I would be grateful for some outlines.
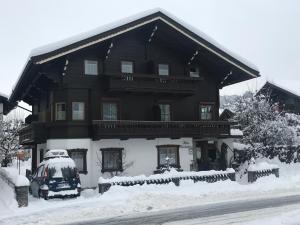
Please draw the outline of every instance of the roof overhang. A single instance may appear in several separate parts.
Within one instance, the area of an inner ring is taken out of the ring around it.
[[[53,44],[52,48],[47,45],[43,51],[41,47],[31,54],[15,86],[10,99],[12,101],[20,100],[17,91],[21,87],[20,83],[22,83],[24,78],[30,69],[36,65],[40,65],[67,55],[85,48],[95,45],[112,38],[125,33],[159,20],[163,22],[200,46],[231,65],[233,68],[240,71],[247,76],[239,80],[242,81],[258,77],[260,76],[257,68],[239,57],[230,52],[196,29],[181,21],[170,14],[160,9],[155,9],[123,21],[123,22],[109,26],[105,29],[100,29],[99,33],[93,32],[89,35],[85,35],[85,38],[81,39],[80,37],[74,38],[70,41],[63,41],[64,45],[58,43],[57,45]]]

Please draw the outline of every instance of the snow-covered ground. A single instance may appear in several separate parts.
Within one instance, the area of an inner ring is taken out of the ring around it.
[[[251,199],[300,194],[300,164],[283,165],[273,159],[272,164],[278,163],[280,168],[280,179],[273,176],[262,178],[252,184],[246,184],[235,182],[229,180],[220,182],[212,183],[185,181],[178,187],[171,183],[167,185],[148,185],[127,187],[113,186],[109,191],[102,195],[98,194],[98,190],[89,189],[82,192],[82,196],[75,199],[54,199],[47,201],[30,197],[29,202],[29,206],[25,208],[12,207],[3,211],[0,210],[0,224],[55,224],[109,217],[140,213],[152,212],[161,210],[196,205],[235,200],[242,199]]]

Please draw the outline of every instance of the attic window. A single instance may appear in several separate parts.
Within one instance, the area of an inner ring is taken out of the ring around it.
[[[190,77],[199,77],[200,73],[199,72],[199,68],[197,67],[192,67],[189,69],[189,73]]]
[[[93,60],[87,60],[83,61],[85,62],[85,75],[98,75],[98,62]]]
[[[131,61],[121,61],[121,71],[122,73],[131,74],[133,73],[133,62]]]
[[[167,64],[159,64],[158,67],[158,74],[164,76],[169,76],[169,65]]]

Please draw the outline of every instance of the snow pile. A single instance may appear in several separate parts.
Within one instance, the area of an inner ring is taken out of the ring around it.
[[[12,211],[14,211],[18,209],[18,204],[15,198],[15,193],[14,188],[10,186],[0,177],[0,192],[1,190],[0,197],[0,215],[3,214],[3,215],[8,214]]]
[[[248,171],[263,171],[277,169],[280,167],[274,164],[271,164],[267,162],[258,162],[260,163],[252,164],[248,167]]]
[[[16,186],[29,186],[29,181],[25,176],[21,175],[19,175],[19,171],[15,168],[9,167],[2,167],[0,170],[0,174],[1,176],[6,178],[10,181]]]
[[[239,150],[240,151],[249,149],[250,145],[248,145],[241,143],[237,142],[233,142],[233,149],[235,150]]]
[[[230,134],[234,136],[243,136],[243,132],[239,129],[230,129]]]
[[[156,174],[148,176],[143,175],[135,176],[128,176],[130,177],[122,176],[123,177],[116,176],[109,179],[106,179],[102,177],[99,177],[98,182],[99,183],[107,183],[128,182],[144,181],[155,180],[162,180],[175,178],[186,177],[202,177],[209,176],[226,175],[229,173],[235,173],[234,169],[230,168],[229,168],[225,171],[217,171],[213,170],[207,171],[198,171],[200,172],[188,171],[178,172],[177,170],[173,169],[162,174]]]

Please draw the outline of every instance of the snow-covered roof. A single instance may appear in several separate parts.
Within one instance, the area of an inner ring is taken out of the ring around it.
[[[8,99],[9,96],[8,95],[1,92],[0,91],[0,96],[4,97]]]
[[[155,9],[148,10],[134,15],[120,20],[97,28],[63,40],[33,49],[30,54],[30,57],[36,56],[48,53],[83,40],[87,39],[94,36],[124,25],[150,15],[160,12],[164,14],[176,22],[180,24],[184,27],[197,35],[210,43],[229,55],[241,62],[245,65],[254,70],[258,71],[257,66],[245,59],[229,50],[217,42],[212,38],[198,29],[190,25],[166,11],[160,8],[153,8]],[[162,19],[161,17],[156,19]]]
[[[296,96],[300,97],[300,92],[297,88],[297,90],[292,90],[290,87],[288,88],[281,84],[280,85],[272,81],[269,81],[269,80],[261,87],[263,88],[268,84],[278,88],[279,89],[281,89],[292,94],[292,95],[296,95]]]

